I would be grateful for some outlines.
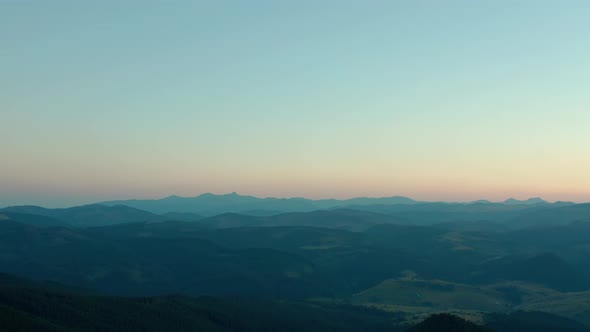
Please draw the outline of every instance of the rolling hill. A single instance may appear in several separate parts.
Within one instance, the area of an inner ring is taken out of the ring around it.
[[[281,214],[270,216],[252,216],[233,213],[228,213],[200,220],[200,224],[218,228],[253,227],[303,226],[342,229],[353,231],[362,231],[379,224],[398,223],[399,221],[390,216],[371,212],[345,209],[334,209],[332,210],[321,210],[310,212],[298,212]]]
[[[5,211],[0,211],[0,222],[12,221],[21,223],[28,224],[40,227],[46,227],[65,226],[68,224],[65,222],[54,218],[41,215],[32,214],[15,212]]]
[[[72,226],[83,227],[106,225],[137,222],[154,222],[166,220],[164,217],[145,211],[122,205],[113,206],[95,205],[87,205],[68,208],[49,209],[37,206],[13,206],[0,209],[0,214],[13,213],[17,213],[26,214],[30,216],[35,215],[50,218]],[[55,222],[56,226],[60,222]]]
[[[139,297],[132,298],[82,295],[74,293],[45,288],[43,285],[12,277],[10,283],[4,283],[5,278],[0,275],[0,313],[1,329],[12,332],[31,331],[101,331],[205,331],[220,332],[241,331],[246,332],[299,331],[304,332],[337,331],[352,332],[361,330],[394,332],[403,330],[394,322],[397,315],[359,307],[300,302],[289,302],[249,297],[202,297],[194,298],[183,296]]]

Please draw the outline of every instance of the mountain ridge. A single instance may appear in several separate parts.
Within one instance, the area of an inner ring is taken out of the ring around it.
[[[512,198],[499,202],[493,202],[486,200],[478,200],[467,202],[439,202],[421,201],[403,196],[371,197],[357,197],[346,199],[311,199],[300,197],[281,198],[273,197],[259,197],[248,195],[243,195],[233,192],[226,194],[220,194],[206,193],[192,197],[184,197],[173,195],[158,199],[140,199],[105,201],[96,203],[109,206],[116,205],[124,205],[158,214],[182,212],[196,213],[206,216],[212,216],[226,212],[243,213],[255,211],[261,215],[268,215],[270,210],[274,213],[295,212],[311,212],[316,210],[342,208],[352,206],[387,205],[409,205],[439,203],[454,204],[495,204],[518,205],[545,205],[554,204],[538,197],[521,200]],[[568,202],[559,202],[564,205]]]
[[[91,204],[87,205],[77,206],[65,208],[50,209],[32,205],[12,206],[0,209],[0,214],[17,214],[21,216],[27,215],[30,216],[36,215],[61,221],[64,225],[79,226],[93,226],[135,222],[150,222],[163,221],[165,218],[147,211],[124,205],[117,205],[109,206],[97,204]]]

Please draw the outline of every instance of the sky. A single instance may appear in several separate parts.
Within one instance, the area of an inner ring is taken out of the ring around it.
[[[551,200],[590,201],[590,5],[588,1],[501,0],[487,1],[327,1],[323,0],[269,1],[60,1],[0,0],[0,205],[37,204],[53,207],[124,198],[157,198],[170,195],[193,196],[206,192],[221,193],[234,192],[259,196],[326,198],[402,195],[424,200],[465,201],[469,200],[541,197]]]

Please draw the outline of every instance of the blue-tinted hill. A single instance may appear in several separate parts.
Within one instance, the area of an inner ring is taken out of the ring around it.
[[[165,217],[123,205],[111,206],[93,204],[66,208],[50,209],[37,206],[14,206],[0,209],[0,214],[11,216],[21,215],[16,220],[26,223],[40,225],[67,225],[83,227],[106,225],[125,223],[142,222],[153,222],[162,221],[166,219]]]
[[[345,200],[328,199],[316,200],[301,198],[260,198],[252,196],[245,196],[234,193],[222,195],[208,194],[191,197],[172,196],[161,199],[149,200],[130,200],[103,202],[99,204],[110,205],[124,205],[160,214],[171,212],[191,212],[210,216],[228,212],[239,213],[245,213],[256,211],[260,214],[268,214],[264,211],[271,211],[276,213],[293,212],[309,212],[321,209],[328,209],[353,205],[390,204],[414,204],[418,202],[408,198],[399,196],[380,198],[356,198]]]

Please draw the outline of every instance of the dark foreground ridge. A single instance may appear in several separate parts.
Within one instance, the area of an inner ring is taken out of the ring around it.
[[[396,315],[366,308],[347,305],[330,305],[301,302],[288,302],[249,297],[205,297],[167,296],[130,298],[71,294],[66,291],[51,289],[23,280],[4,275],[0,275],[0,319],[2,331],[180,331],[210,331],[214,332],[237,331],[319,331],[402,331],[396,324]]]
[[[3,331],[203,331],[221,332],[238,331],[244,332],[277,331],[309,332],[322,331],[431,332],[493,332],[589,332],[584,326],[572,320],[544,313],[528,312],[517,312],[510,314],[490,314],[484,318],[485,327],[450,314],[434,314],[414,326],[407,323],[405,314],[388,312],[361,306],[302,301],[283,301],[252,297],[197,297],[175,296],[139,297],[118,297],[93,295],[84,290],[75,289],[53,283],[40,283],[0,273],[0,320]]]
[[[483,327],[459,317],[449,314],[443,313],[441,314],[435,314],[430,316],[418,324],[407,330],[409,332],[493,332],[490,329]]]

